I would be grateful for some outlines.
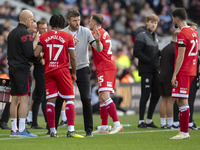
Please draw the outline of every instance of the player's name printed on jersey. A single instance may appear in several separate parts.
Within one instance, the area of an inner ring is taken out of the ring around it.
[[[61,37],[57,35],[53,35],[48,37],[45,39],[46,44],[48,42],[50,42],[48,41],[55,39],[53,40],[58,40],[63,43],[65,43],[65,40]]]

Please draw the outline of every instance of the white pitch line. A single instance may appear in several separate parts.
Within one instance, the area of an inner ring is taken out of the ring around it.
[[[169,129],[167,130],[154,130],[140,131],[125,132],[120,132],[117,134],[131,134],[144,133],[148,133],[159,132],[174,131],[178,131],[173,129]],[[11,140],[15,139],[13,140],[18,139],[31,139],[29,138],[23,138],[15,137],[17,138],[13,137],[10,137],[6,138],[0,138],[0,141],[7,140]],[[36,137],[39,138],[49,138],[49,136],[38,136],[40,137]],[[97,135],[104,135],[104,136],[109,134],[94,134],[94,136]],[[47,132],[45,132],[37,132],[37,134],[43,134]],[[57,135],[60,137],[66,137],[66,135]],[[0,134],[0,136],[4,135],[4,136],[6,135],[7,137],[7,134]],[[80,130],[77,132],[81,132],[84,130]],[[64,131],[60,132],[57,133],[64,133]],[[86,134],[80,134],[84,136]]]

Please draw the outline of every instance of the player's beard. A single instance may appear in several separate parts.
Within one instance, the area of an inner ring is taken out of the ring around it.
[[[174,27],[177,28],[178,28],[178,26],[176,22],[174,20],[173,24],[174,22]]]
[[[71,24],[70,25],[71,29],[74,30],[78,30],[79,29],[79,25],[78,24],[74,26]]]

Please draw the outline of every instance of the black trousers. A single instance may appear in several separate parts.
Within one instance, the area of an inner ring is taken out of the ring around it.
[[[190,116],[189,121],[190,123],[193,122],[193,116],[194,108],[194,104],[196,96],[196,93],[199,87],[197,84],[199,81],[197,78],[197,76],[195,76],[191,84],[189,94],[188,102],[190,109]],[[179,121],[179,109],[177,104],[175,101],[174,106],[174,121]]]
[[[141,80],[142,78],[141,85],[141,95],[139,107],[139,118],[140,120],[144,120],[144,116],[146,108],[146,104],[150,96],[150,104],[149,105],[147,118],[150,119],[152,119],[154,111],[160,97],[159,90],[159,84],[158,73],[156,72],[154,73],[145,73],[141,75]],[[150,93],[151,94],[151,98],[150,95]]]
[[[80,96],[83,108],[83,113],[84,123],[85,131],[87,132],[91,132],[93,129],[93,123],[92,110],[90,94],[91,93],[90,78],[90,71],[89,67],[84,67],[84,68],[77,70],[77,79],[76,83],[78,87],[80,94]],[[58,124],[60,115],[61,107],[62,109],[62,104],[64,100],[60,100],[63,99],[59,97],[56,101],[55,116],[55,125],[57,128]]]
[[[6,105],[5,106],[1,117],[0,122],[4,122],[8,123],[9,118],[10,114],[10,103],[6,103]]]
[[[33,73],[35,80],[35,88],[33,92],[33,96],[32,99],[34,100],[32,108],[33,118],[32,126],[36,126],[38,125],[37,120],[38,113],[39,109],[40,103],[42,103],[42,110],[44,117],[46,123],[47,123],[46,110],[46,96],[45,83],[44,70],[44,66],[40,65],[36,65],[35,64]]]

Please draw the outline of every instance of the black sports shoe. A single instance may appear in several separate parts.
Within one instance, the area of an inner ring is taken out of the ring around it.
[[[29,126],[33,125],[32,124],[32,122],[29,122],[26,120],[25,124]]]
[[[149,124],[146,123],[146,126],[149,128],[158,128],[153,122],[153,121]]]
[[[58,126],[67,126],[68,124],[66,120],[64,123],[63,119]]]
[[[197,128],[195,123],[194,122],[192,127],[188,127],[190,128],[188,129],[197,130],[199,129]]]
[[[141,128],[147,128],[147,125],[143,122],[137,125],[139,126],[136,127]]]
[[[68,131],[67,133],[67,137],[81,138],[84,138],[84,136],[78,134],[74,131]]]
[[[44,129],[44,128],[38,125],[36,126],[32,126],[31,129]]]
[[[93,135],[91,131],[87,131],[86,134],[87,137],[93,137]]]
[[[58,137],[57,133],[53,132],[51,132],[50,135],[50,137]]]
[[[160,128],[163,129],[167,129],[167,125],[163,125],[162,127],[162,124]]]
[[[171,128],[172,129],[179,129],[181,127],[179,126],[172,125]]]
[[[50,130],[48,130],[48,133],[47,131],[46,136],[50,136]]]

